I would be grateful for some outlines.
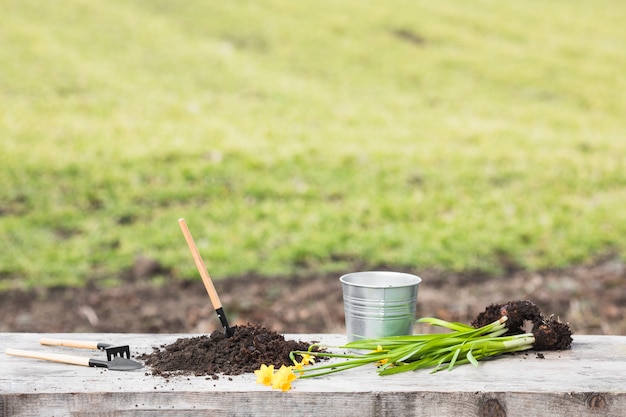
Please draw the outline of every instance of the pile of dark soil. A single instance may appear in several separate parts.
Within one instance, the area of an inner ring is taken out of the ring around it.
[[[497,320],[506,315],[508,319],[506,323],[508,330],[505,335],[512,335],[526,333],[525,326],[527,322],[533,325],[530,331],[535,336],[534,350],[565,350],[571,348],[572,338],[572,331],[568,323],[564,323],[552,316],[546,318],[536,304],[528,300],[516,300],[500,304],[491,304],[472,321],[471,325],[476,328],[484,326]]]
[[[313,342],[308,343],[299,341],[287,340],[281,335],[260,325],[247,324],[242,326],[234,326],[234,336],[227,338],[222,331],[215,331],[209,336],[204,335],[191,338],[180,338],[174,343],[153,348],[152,354],[145,354],[140,357],[151,370],[153,375],[167,377],[178,375],[211,376],[214,380],[218,378],[217,374],[230,375],[236,375],[253,372],[263,364],[272,365],[277,369],[282,365],[289,366],[293,364],[289,356],[290,352],[298,350],[307,350]]]

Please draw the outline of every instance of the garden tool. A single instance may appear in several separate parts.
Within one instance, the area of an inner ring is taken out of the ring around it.
[[[7,349],[5,354],[15,356],[39,359],[61,363],[92,367],[103,367],[111,370],[128,371],[140,369],[144,366],[141,363],[115,355],[112,359],[107,360],[70,355],[33,351],[17,349]]]
[[[201,257],[196,245],[184,219],[182,217],[178,222],[188,244],[196,265],[213,306],[224,329],[226,337],[231,337],[234,333],[234,328],[230,327],[225,314],[220,300],[211,278]]]
[[[118,356],[123,358],[130,359],[130,349],[128,345],[113,346],[113,345],[105,343],[77,340],[53,339],[44,338],[40,340],[40,344],[50,346],[59,346],[99,350],[105,351],[107,356],[107,360],[111,361],[114,357]]]

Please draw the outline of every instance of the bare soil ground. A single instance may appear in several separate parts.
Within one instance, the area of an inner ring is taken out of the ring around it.
[[[125,273],[125,285],[114,288],[102,288],[92,285],[82,288],[54,288],[0,293],[0,332],[47,332],[198,333],[207,334],[219,328],[220,324],[200,279],[189,281],[169,280],[159,285],[154,285],[148,275]],[[590,265],[555,271],[534,272],[514,271],[505,276],[488,278],[475,274],[466,275],[431,271],[417,272],[423,279],[418,296],[418,317],[429,316],[468,323],[489,304],[519,299],[529,299],[536,303],[545,314],[553,314],[570,323],[574,334],[626,334],[626,264],[612,257]],[[337,275],[317,275],[288,279],[270,279],[251,275],[220,280],[215,283],[231,325],[255,323],[281,333],[343,333],[344,321],[341,288]],[[418,333],[429,330],[417,327]]]

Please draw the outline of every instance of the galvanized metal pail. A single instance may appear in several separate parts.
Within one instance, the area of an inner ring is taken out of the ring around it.
[[[342,285],[347,337],[349,341],[360,339],[412,334],[415,317],[418,288],[421,278],[413,274],[387,271],[367,271],[347,274],[340,277]]]

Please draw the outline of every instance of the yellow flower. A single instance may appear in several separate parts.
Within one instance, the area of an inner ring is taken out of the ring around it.
[[[282,365],[280,369],[273,375],[272,380],[272,388],[280,389],[282,391],[288,391],[291,387],[291,382],[296,379],[296,375],[292,372],[293,369],[290,365],[289,367]]]
[[[377,346],[376,350],[374,350],[370,353],[375,353],[382,352],[384,351],[383,347],[381,345],[377,345]]]
[[[257,383],[262,384],[268,386],[272,385],[273,376],[274,372],[274,365],[269,366],[262,364],[259,370],[253,371],[257,377]]]
[[[309,354],[302,354],[302,359],[300,363],[303,365],[309,365],[315,363],[315,360],[313,356]]]
[[[294,366],[292,368],[295,373],[300,373],[304,372],[303,366],[304,368],[304,363],[302,362],[295,362]]]

